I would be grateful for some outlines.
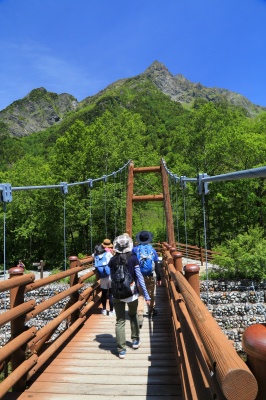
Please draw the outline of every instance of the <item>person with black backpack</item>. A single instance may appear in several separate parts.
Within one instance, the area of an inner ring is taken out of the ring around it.
[[[138,349],[141,344],[139,336],[140,332],[137,312],[138,304],[138,286],[141,286],[147,305],[150,303],[150,298],[146,288],[143,276],[140,271],[138,259],[136,256],[131,253],[133,246],[133,241],[126,233],[117,237],[113,242],[115,254],[108,263],[111,271],[111,285],[116,316],[116,339],[119,358],[123,359],[126,355],[126,337],[125,330],[126,316],[125,312],[127,303],[128,311],[128,315],[130,319],[132,346],[133,349]]]
[[[137,255],[139,262],[141,272],[144,278],[145,284],[151,300],[149,308],[148,313],[149,318],[154,317],[159,314],[155,307],[155,287],[161,285],[161,278],[159,266],[159,262],[158,255],[156,251],[151,244],[153,237],[152,233],[148,231],[140,231],[136,236],[136,240],[138,245],[134,247],[132,252]],[[141,287],[139,289],[140,294],[139,296],[138,311],[139,327],[141,328],[143,324],[144,308],[144,299]]]
[[[114,316],[113,305],[113,299],[111,287],[110,266],[109,268],[108,264],[113,255],[112,252],[113,246],[110,239],[105,239],[102,243],[95,246],[93,257],[94,257],[94,262],[97,273],[100,280],[100,286],[102,290],[102,295],[101,299],[102,307],[102,315],[107,316],[105,315]],[[110,311],[108,312],[106,308],[107,302],[107,297],[109,297],[109,303]]]

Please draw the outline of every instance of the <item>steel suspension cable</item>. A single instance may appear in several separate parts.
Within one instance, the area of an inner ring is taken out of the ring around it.
[[[203,216],[204,234],[204,243],[205,249],[206,267],[206,275],[207,293],[207,306],[209,306],[209,287],[208,270],[207,252],[207,236],[206,221],[206,217],[205,200],[204,193],[202,193],[202,198]]]
[[[186,201],[185,192],[185,188],[183,188],[183,202],[184,218],[184,222],[185,236],[186,252],[186,256],[188,262],[188,247],[187,230],[187,223],[186,206]]]
[[[172,207],[173,203],[173,175],[170,175],[170,177],[169,181],[170,185],[169,184],[170,188],[170,202]],[[169,177],[169,174],[168,175]],[[172,208],[173,210],[173,207]]]
[[[120,232],[122,232],[122,171],[120,171]]]
[[[176,193],[175,192],[176,196],[176,227],[178,243],[178,251],[180,248],[179,244],[180,242],[180,237],[179,226],[178,209],[178,194],[177,181],[176,183],[175,189]]]
[[[124,204],[126,204],[126,200],[127,188],[127,177],[128,169],[124,169]],[[122,229],[122,233],[125,232],[126,227],[125,214],[124,212],[124,214]],[[125,211],[125,205],[124,207],[124,211]]]
[[[5,281],[6,269],[6,204],[4,201],[3,206],[3,212],[4,210],[3,217],[3,253],[4,271],[4,279]]]
[[[117,210],[116,193],[116,174],[114,174],[114,237],[118,236],[117,235]]]
[[[3,206],[3,254],[4,272],[4,281],[6,278],[6,204],[4,201]],[[7,298],[6,291],[4,291],[4,309],[6,312],[7,308]],[[7,338],[7,324],[5,324],[4,326],[4,330],[5,342]]]
[[[90,218],[90,252],[91,256],[93,254],[92,243],[92,184],[93,186],[92,181],[91,179],[89,182],[89,202]]]
[[[64,239],[64,268],[66,271],[67,267],[67,256],[66,239],[66,199],[64,195],[64,199],[63,214],[63,219],[64,219],[63,223]]]
[[[108,237],[107,226],[107,198],[106,183],[106,179],[104,179],[104,212],[105,228],[105,232],[106,238]]]

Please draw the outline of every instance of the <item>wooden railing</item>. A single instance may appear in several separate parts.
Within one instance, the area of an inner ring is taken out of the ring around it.
[[[10,300],[10,308],[0,314],[0,328],[11,323],[11,338],[0,350],[0,371],[5,376],[0,385],[0,398],[11,389],[15,392],[21,392],[25,390],[27,382],[57,350],[83,323],[86,318],[86,314],[94,304],[101,299],[101,291],[98,281],[91,285],[84,282],[95,274],[92,268],[92,256],[80,260],[74,256],[69,258],[70,264],[70,269],[36,281],[33,273],[23,275],[23,269],[19,267],[9,269],[10,279],[0,282],[0,292],[5,293]],[[40,313],[48,309],[63,299],[68,300],[63,310],[46,325],[39,329],[34,325],[27,329],[27,324]],[[68,277],[70,281],[69,288],[45,300],[38,305],[35,301],[37,290]],[[65,329],[53,340],[53,336],[59,326],[65,320]],[[25,302],[25,294],[34,291],[33,299]],[[80,271],[85,271],[81,276]]]
[[[178,251],[182,252],[183,256],[184,257],[200,261],[202,266],[206,261],[208,262],[212,262],[214,255],[219,253],[207,249],[202,247],[194,246],[176,242],[175,246]]]
[[[266,345],[265,340],[265,331],[260,330],[261,326],[252,326],[252,331],[245,335],[243,344],[250,363],[249,367],[239,356],[230,342],[200,299],[199,286],[199,266],[195,264],[182,265],[182,255],[165,242],[158,249],[162,250],[164,278],[168,292],[176,344],[176,351],[179,367],[183,393],[183,400],[206,400],[210,399],[247,400],[261,400],[265,398]],[[88,311],[102,298],[98,280],[93,284],[87,284],[86,280],[95,274],[92,265],[92,257],[80,259],[74,256],[69,258],[70,262],[69,270],[35,281],[35,274],[23,274],[23,269],[17,267],[9,270],[10,279],[0,282],[0,292],[10,294],[10,308],[0,314],[0,327],[11,323],[11,338],[0,350],[0,370],[5,372],[4,380],[0,384],[0,399],[12,388],[12,392],[23,392],[30,379],[58,349],[86,320]],[[56,304],[63,299],[68,300],[62,311],[41,329],[34,325],[27,329],[27,324],[39,314]],[[63,291],[50,297],[39,304],[36,303],[36,291],[66,277],[70,278],[69,287]],[[53,339],[55,331],[64,320],[66,329]],[[34,298],[26,301],[26,295],[34,290]]]
[[[232,344],[224,334],[200,298],[199,285],[199,266],[195,264],[189,264],[183,268],[182,263],[182,257],[179,252],[168,244],[164,242],[163,257],[163,266],[165,279],[168,290],[169,299],[172,311],[177,356],[179,360],[180,375],[183,389],[183,398],[196,400],[201,399],[217,399],[242,400],[265,399],[265,376],[264,379],[261,371],[265,371],[266,354],[266,344],[264,339],[264,346],[260,343],[257,349],[258,337],[250,334],[245,347],[248,351],[248,355],[253,356],[252,373],[247,365],[237,353]],[[261,338],[266,328],[262,323],[259,327]]]

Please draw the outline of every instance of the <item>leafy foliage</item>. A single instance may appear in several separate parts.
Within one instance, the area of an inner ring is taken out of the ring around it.
[[[266,239],[263,237],[264,233],[262,229],[258,227],[249,229],[250,231],[237,235],[235,239],[227,240],[225,244],[217,247],[214,249],[222,254],[220,255],[215,255],[214,262],[215,264],[219,265],[221,273],[234,278],[249,278],[257,280],[261,280],[266,279],[265,265],[266,257]]]
[[[84,182],[116,172],[105,181],[95,182],[92,188],[87,184],[69,186],[67,195],[63,195],[59,189],[13,191],[13,201],[6,206],[7,261],[10,267],[16,258],[22,258],[29,264],[44,258],[49,269],[63,267],[65,247],[68,255],[87,254],[105,237],[113,238],[125,230],[125,214],[127,182],[127,171],[118,170],[131,158],[136,166],[159,165],[161,158],[165,159],[167,166],[179,176],[195,177],[200,173],[217,175],[264,165],[266,157],[266,117],[264,113],[251,120],[242,108],[235,107],[224,101],[212,102],[196,99],[192,108],[184,107],[159,91],[149,79],[139,76],[111,86],[93,98],[89,98],[74,112],[69,112],[61,123],[41,132],[37,132],[22,138],[12,138],[2,129],[0,156],[0,182],[9,182],[13,187],[58,185],[62,182]],[[241,275],[263,276],[262,266],[266,256],[264,252],[265,222],[265,178],[213,183],[209,184],[210,193],[205,196],[207,246],[210,250],[220,245],[224,256],[219,261],[223,269]],[[170,178],[169,183],[177,241],[204,246],[204,232],[202,198],[198,195],[194,183],[189,183],[183,191],[178,182]],[[148,229],[153,232],[155,241],[166,241],[165,217],[162,204],[158,202],[134,204],[133,221],[134,236],[139,230]],[[158,194],[162,192],[161,181],[159,176],[137,174],[134,184],[135,194]],[[4,240],[4,233],[0,231],[0,242]],[[244,250],[246,256],[241,258],[240,249]],[[4,208],[1,209],[0,218],[4,217]],[[33,92],[31,96],[39,96],[39,92]]]

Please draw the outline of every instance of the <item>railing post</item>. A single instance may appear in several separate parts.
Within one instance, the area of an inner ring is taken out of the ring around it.
[[[44,278],[43,277],[44,267],[45,264],[43,260],[40,260],[40,279]]]
[[[74,268],[79,265],[79,261],[77,256],[71,256],[69,257],[70,265],[70,269]],[[78,291],[71,294],[68,306],[70,306],[77,302],[79,298],[79,294]],[[70,276],[70,285],[71,287],[78,283],[78,275],[76,274],[74,274]],[[79,317],[79,310],[77,310],[71,314],[71,326]]]
[[[188,282],[194,290],[199,297],[200,297],[200,290],[199,275],[200,267],[196,264],[188,264],[184,266],[185,277]]]
[[[171,254],[173,258],[175,269],[180,272],[184,271],[183,270],[182,257],[182,253],[177,251],[176,249],[175,251],[171,252]]]
[[[24,303],[24,297],[25,285],[15,287],[10,290],[10,309],[15,308],[15,307]],[[11,339],[15,338],[25,331],[25,315],[21,315],[11,321]],[[13,371],[22,364],[25,360],[25,350],[21,347],[12,353],[11,357],[12,371]],[[20,392],[25,390],[26,386],[26,375],[15,383],[11,390],[14,392]],[[8,270],[10,278],[11,279],[24,274],[24,268],[17,266],[18,267],[13,267]]]
[[[266,377],[265,373],[266,369],[266,324],[255,324],[246,328],[246,329],[242,337],[242,345],[243,349],[247,354],[247,364],[257,381],[258,385],[258,392],[256,400],[264,400],[266,395]]]

